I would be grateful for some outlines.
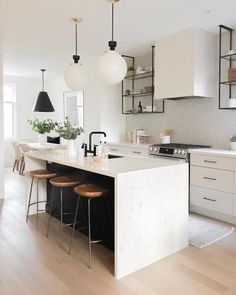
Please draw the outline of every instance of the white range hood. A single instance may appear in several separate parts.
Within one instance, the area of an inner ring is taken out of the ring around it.
[[[215,75],[216,71],[217,57],[216,53],[217,43],[216,35],[199,29],[189,29],[164,38],[156,42],[155,63],[155,99],[175,99],[207,97],[213,97],[216,83]]]

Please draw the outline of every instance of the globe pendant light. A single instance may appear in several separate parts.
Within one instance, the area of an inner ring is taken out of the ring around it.
[[[55,111],[53,106],[51,102],[47,92],[44,91],[44,72],[47,70],[45,69],[41,69],[42,75],[42,91],[39,92],[38,97],[34,106],[33,109],[34,112],[53,112]]]
[[[117,84],[121,82],[124,78],[127,73],[127,64],[124,58],[116,51],[115,50],[117,43],[114,39],[114,3],[118,2],[120,0],[106,0],[111,3],[112,3],[112,40],[108,42],[108,46],[110,47],[110,50],[105,53],[104,55],[99,58],[97,68],[97,72],[101,79],[105,82],[109,84]]]
[[[74,91],[81,89],[84,85],[87,82],[88,78],[83,66],[82,65],[78,63],[80,59],[80,57],[77,53],[77,27],[78,23],[82,22],[82,18],[73,18],[71,19],[75,24],[75,55],[73,55],[73,57],[74,63],[69,65],[66,69],[64,75],[64,79],[66,84],[68,88]]]

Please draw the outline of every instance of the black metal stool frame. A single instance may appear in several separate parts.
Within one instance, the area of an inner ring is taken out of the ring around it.
[[[67,189],[53,186],[53,190],[51,196],[48,221],[47,227],[47,231],[46,235],[47,239],[49,237],[50,223],[51,219],[54,217],[60,217],[60,245],[63,249],[63,229],[64,227],[74,225],[74,221],[73,223],[70,223],[64,224],[63,220],[63,216],[66,215],[73,215],[76,213],[67,212],[63,212],[63,189]],[[56,190],[56,189],[60,189],[60,215],[58,215],[52,216],[52,212],[54,201]],[[77,221],[75,225],[79,223]],[[68,253],[70,252],[68,251],[67,251]],[[73,192],[73,187],[72,190]]]
[[[88,220],[88,225],[77,230],[81,230],[85,228],[88,228],[88,237],[89,257],[89,268],[91,268],[91,258],[92,250],[91,245],[97,243],[104,241],[102,240],[92,240],[91,233],[91,199],[97,199],[95,198],[89,198],[81,196],[76,194],[77,198],[76,212],[75,213],[73,226],[70,243],[68,254],[70,254],[71,253],[72,243],[74,235],[75,227],[79,222],[75,222],[77,221],[78,210],[79,208],[80,198],[82,198],[87,199],[88,203],[88,217],[87,222]]]
[[[31,204],[32,192],[33,186],[35,177],[32,176],[32,178],[31,182],[29,198],[27,211],[26,218],[26,222],[28,222],[29,215],[29,211],[31,206],[36,204],[36,228],[38,231],[38,214],[39,212],[43,212],[46,210],[39,210],[38,206],[40,203],[44,203],[48,202],[46,200],[40,201],[39,200],[39,180],[44,180],[46,179],[42,179],[36,178],[37,184],[36,188],[37,186],[36,192],[37,192],[36,196],[36,201],[32,203]]]

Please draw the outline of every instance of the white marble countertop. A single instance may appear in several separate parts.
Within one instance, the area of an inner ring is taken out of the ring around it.
[[[36,150],[42,150],[59,149],[66,149],[67,147],[67,145],[51,143],[47,143],[41,144],[37,142],[33,143],[28,143],[30,142],[26,143],[31,149]]]
[[[188,151],[192,154],[207,154],[217,156],[221,156],[235,158],[236,156],[236,151],[228,150],[219,149],[209,148],[204,148],[202,149],[191,149]]]
[[[123,173],[140,170],[150,169],[154,168],[180,165],[184,165],[183,161],[176,159],[152,158],[137,158],[126,156],[122,158],[107,159],[100,162],[95,161],[93,157],[83,157],[81,154],[76,156],[68,156],[67,151],[59,150],[54,151],[39,151],[29,152],[24,155],[28,157],[64,165],[88,171],[112,177],[116,177],[117,174]]]

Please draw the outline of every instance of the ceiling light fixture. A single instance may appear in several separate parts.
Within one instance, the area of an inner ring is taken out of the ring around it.
[[[80,57],[77,53],[78,45],[78,34],[77,25],[82,22],[82,18],[74,18],[70,19],[75,23],[75,55],[73,55],[73,57],[74,63],[70,64],[66,69],[64,75],[64,79],[67,86],[69,88],[74,91],[81,89],[87,81],[88,79],[87,74],[84,69],[82,65],[78,63],[80,59]]]
[[[39,92],[38,97],[34,106],[33,109],[34,112],[53,112],[55,111],[50,99],[47,92],[44,91],[44,71],[45,73],[46,69],[41,69],[42,75],[42,91]]]
[[[127,72],[127,64],[125,60],[115,49],[117,45],[117,43],[114,39],[114,4],[120,0],[106,0],[111,3],[112,3],[112,40],[108,42],[108,46],[110,47],[110,50],[105,53],[104,55],[99,58],[97,70],[98,74],[102,80],[109,84],[116,84],[121,82],[124,78]]]

